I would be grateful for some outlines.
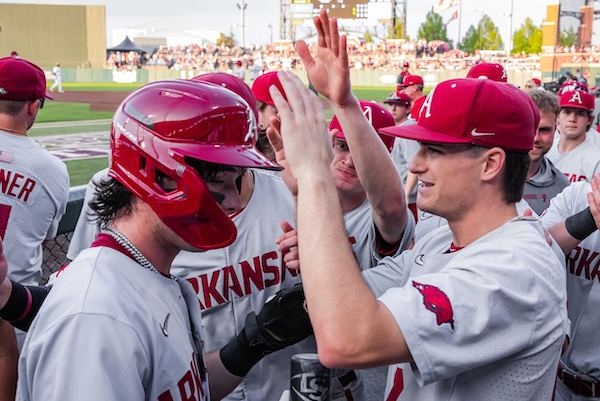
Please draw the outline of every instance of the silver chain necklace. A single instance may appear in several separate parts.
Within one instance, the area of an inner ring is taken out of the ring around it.
[[[143,267],[164,277],[166,277],[156,269],[153,265],[133,244],[128,238],[118,231],[110,228],[107,228],[103,231],[110,236],[120,245],[128,251],[135,261]],[[175,281],[179,281],[176,277],[171,274],[167,277]]]

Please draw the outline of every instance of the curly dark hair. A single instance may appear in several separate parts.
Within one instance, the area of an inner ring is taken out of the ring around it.
[[[89,203],[91,211],[89,214],[90,219],[100,223],[101,227],[107,227],[113,220],[131,215],[135,208],[135,196],[130,190],[117,180],[111,177],[108,177],[93,183],[95,195]],[[209,183],[215,180],[218,174],[224,171],[231,171],[240,170],[240,175],[237,186],[239,191],[241,184],[241,176],[244,170],[238,167],[207,162],[190,158],[186,158],[186,162],[199,173],[205,183]],[[161,183],[161,178],[168,176],[162,172],[157,170],[156,175],[159,186]],[[223,199],[215,199],[219,202]]]

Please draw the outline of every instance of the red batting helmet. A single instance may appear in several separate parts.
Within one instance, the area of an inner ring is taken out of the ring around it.
[[[144,86],[127,97],[118,108],[114,116],[111,129],[111,142],[112,154],[109,174],[149,205],[164,223],[189,244],[201,250],[215,249],[231,244],[236,238],[236,227],[215,200],[197,170],[190,165],[190,159],[235,166],[274,169],[278,167],[254,148],[257,136],[256,121],[253,113],[245,101],[231,91],[212,84],[183,80],[155,82]],[[166,190],[159,184],[162,176],[166,176],[176,182],[176,189]]]
[[[366,101],[360,100],[360,106],[369,122],[375,129],[377,131],[383,128],[395,125],[395,120],[391,113],[374,101]],[[345,139],[340,123],[335,115],[329,125],[329,131],[337,130],[335,137],[341,139]],[[393,147],[395,138],[384,133],[379,133],[378,131],[379,136],[389,151],[391,151]]]
[[[249,86],[242,80],[234,75],[222,72],[212,72],[199,75],[192,78],[191,80],[201,82],[207,82],[222,86],[223,87],[232,91],[242,97],[248,104],[254,113],[257,120],[258,120],[258,113],[256,105],[256,99]]]

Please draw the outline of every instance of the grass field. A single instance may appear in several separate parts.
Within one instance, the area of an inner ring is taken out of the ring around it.
[[[97,82],[63,82],[62,86],[64,91],[121,91],[130,92],[142,86],[143,85],[139,83],[127,84],[113,83]]]
[[[97,172],[107,167],[108,165],[108,158],[95,158],[93,159],[87,159],[67,161],[65,163],[67,166],[70,178],[70,186],[75,186],[87,184],[92,176]]]
[[[39,112],[36,121],[38,123],[68,121],[78,121],[104,119],[108,119],[112,118],[113,113],[104,111],[90,111],[90,104],[80,103],[70,103],[62,102],[46,101],[43,108]]]

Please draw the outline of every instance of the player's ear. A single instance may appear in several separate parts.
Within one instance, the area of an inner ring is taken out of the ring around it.
[[[481,177],[482,181],[488,182],[493,180],[501,176],[504,167],[506,163],[506,155],[505,151],[498,147],[494,147],[485,151],[482,155],[481,159],[482,161]]]

